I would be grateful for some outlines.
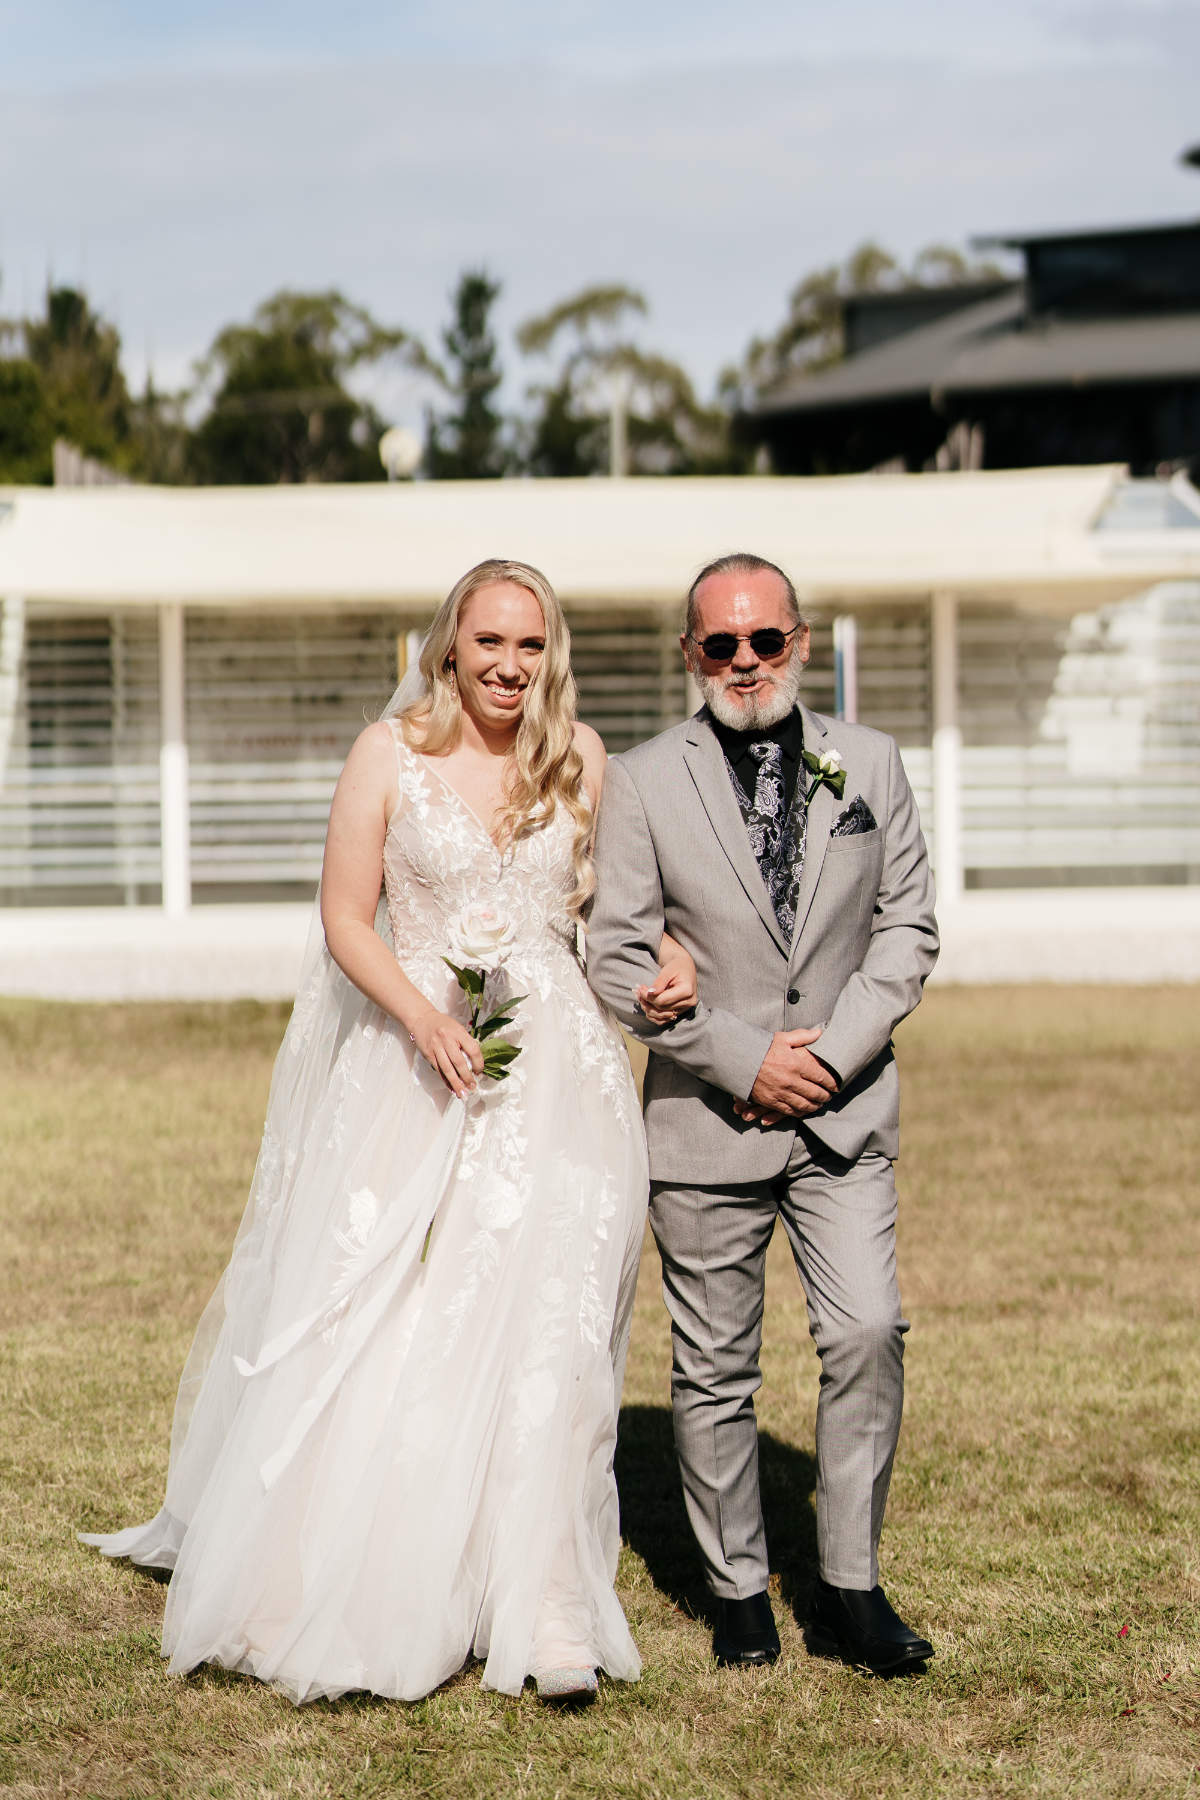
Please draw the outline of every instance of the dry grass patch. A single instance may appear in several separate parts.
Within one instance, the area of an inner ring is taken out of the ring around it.
[[[12,1796],[152,1797],[614,1795],[663,1800],[790,1794],[812,1797],[1116,1797],[1200,1794],[1197,1298],[1200,1011],[1190,990],[935,990],[901,1035],[906,1153],[902,1168],[902,1280],[909,1317],[909,1401],[885,1540],[885,1580],[901,1607],[937,1641],[939,1654],[924,1678],[876,1682],[806,1655],[801,1624],[813,1571],[811,1431],[817,1378],[800,1294],[781,1239],[772,1252],[762,1400],[763,1482],[785,1656],[774,1670],[744,1676],[715,1670],[675,1474],[666,1399],[669,1350],[652,1249],[639,1294],[619,1457],[626,1536],[619,1583],[647,1668],[637,1687],[606,1686],[592,1713],[569,1718],[480,1690],[470,1671],[415,1708],[358,1698],[296,1710],[276,1694],[220,1672],[168,1680],[157,1658],[162,1586],[77,1547],[73,1532],[147,1517],[159,1504],[173,1388],[194,1321],[222,1263],[244,1200],[283,1013],[269,1007],[70,1007],[0,1002],[2,1481],[0,1485],[0,1792]]]

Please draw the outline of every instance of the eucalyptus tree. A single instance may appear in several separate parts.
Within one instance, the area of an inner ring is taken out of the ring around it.
[[[724,415],[699,403],[688,374],[674,361],[641,348],[631,334],[632,322],[648,313],[646,298],[637,290],[620,284],[590,286],[519,326],[516,343],[527,357],[560,357],[548,380],[527,389],[535,410],[526,429],[525,465],[534,475],[575,476],[599,473],[681,473],[722,466],[726,455]]]
[[[753,337],[740,363],[723,370],[717,387],[731,409],[771,388],[785,375],[798,370],[811,374],[840,362],[845,356],[844,312],[846,300],[855,295],[961,284],[1003,278],[1003,270],[990,261],[973,262],[955,247],[937,242],[920,250],[907,270],[890,251],[869,239],[860,244],[842,263],[832,263],[809,272],[791,290],[784,319],[770,335]]]
[[[381,479],[377,447],[385,425],[372,405],[349,390],[346,378],[360,368],[391,357],[422,371],[432,366],[420,341],[402,328],[382,325],[364,308],[349,301],[336,289],[308,293],[283,289],[260,304],[249,322],[223,328],[197,369],[198,380],[211,399],[192,439],[191,464],[196,478],[211,483],[276,483]]]

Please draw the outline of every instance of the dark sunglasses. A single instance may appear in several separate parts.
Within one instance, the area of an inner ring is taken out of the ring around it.
[[[729,663],[736,654],[739,643],[748,642],[755,656],[761,659],[770,659],[779,655],[788,641],[799,628],[798,624],[786,632],[776,628],[763,628],[746,635],[718,632],[699,639],[692,636],[691,641],[698,644],[706,659],[716,663]]]

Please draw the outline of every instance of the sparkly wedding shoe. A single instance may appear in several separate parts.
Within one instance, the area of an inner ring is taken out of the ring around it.
[[[550,1670],[535,1676],[535,1685],[539,1699],[546,1703],[565,1708],[579,1708],[589,1705],[595,1700],[598,1688],[598,1679],[595,1669],[590,1667],[564,1667]]]

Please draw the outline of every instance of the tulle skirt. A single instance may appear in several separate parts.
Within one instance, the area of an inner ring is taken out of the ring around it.
[[[358,1689],[409,1700],[427,1694],[475,1656],[488,1686],[515,1694],[530,1673],[586,1664],[634,1679],[639,1661],[613,1586],[620,1535],[613,1465],[616,1418],[647,1195],[644,1137],[624,1048],[567,953],[558,980],[534,982],[510,1035],[523,1046],[507,1080],[465,1104],[452,1098],[392,1020],[347,996],[343,1018],[314,1046],[312,1029],[348,985],[326,957],[298,1004],[279,1059],[253,1193],[230,1264],[203,1320],[180,1387],[165,1508],[147,1525],[83,1540],[111,1556],[171,1569],[162,1647],[174,1672],[212,1661],[277,1684],[298,1702]]]

